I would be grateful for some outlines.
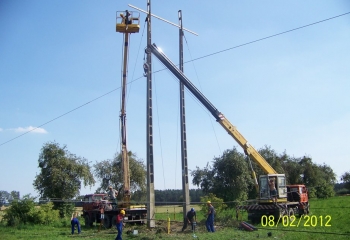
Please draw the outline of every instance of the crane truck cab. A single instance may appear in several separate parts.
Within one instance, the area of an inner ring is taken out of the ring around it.
[[[260,202],[262,203],[266,202],[267,203],[271,203],[273,198],[275,197],[277,198],[277,202],[287,202],[287,190],[285,174],[268,174],[266,175],[261,175],[259,178],[260,194],[259,192]],[[276,192],[276,196],[272,196],[271,193],[269,183],[272,178],[275,185]]]
[[[305,215],[309,214],[309,197],[308,190],[305,185],[301,184],[296,184],[292,185],[287,185],[287,200],[291,202],[298,202],[299,204],[296,210],[298,211],[296,213],[300,216],[304,214]]]

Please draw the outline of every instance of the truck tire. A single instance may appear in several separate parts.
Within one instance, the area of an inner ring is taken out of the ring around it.
[[[92,227],[93,223],[90,218],[89,215],[85,215],[84,219],[85,221],[85,226],[88,227]]]
[[[293,208],[291,208],[288,210],[289,222],[290,222],[294,221],[296,217],[295,218],[295,213]]]
[[[111,226],[111,217],[107,215],[105,215],[105,217],[103,221],[103,224],[106,229],[110,228]]]
[[[111,225],[114,226],[116,225],[116,221],[117,215],[115,215],[111,218],[112,220],[111,221]]]

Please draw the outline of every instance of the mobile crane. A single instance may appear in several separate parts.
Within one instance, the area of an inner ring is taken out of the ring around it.
[[[125,12],[118,11],[116,17],[117,21],[116,26],[116,32],[124,33],[123,60],[122,80],[121,101],[120,123],[121,127],[121,151],[123,179],[123,200],[114,209],[108,200],[109,199],[105,199],[105,194],[89,194],[84,196],[83,213],[83,218],[84,216],[86,226],[92,226],[94,222],[102,224],[107,228],[111,227],[115,223],[117,214],[118,214],[122,208],[126,212],[124,222],[139,223],[146,223],[147,210],[145,205],[130,205],[131,192],[130,189],[130,177],[129,160],[127,148],[126,129],[126,103],[125,103],[127,79],[128,61],[128,55],[130,34],[139,32],[140,27],[139,22],[139,14],[140,13],[126,10]],[[100,216],[104,212],[104,218]]]
[[[130,190],[130,178],[129,161],[127,148],[126,129],[126,106],[125,101],[127,80],[128,60],[129,42],[130,34],[139,32],[140,27],[139,24],[139,13],[135,13],[131,11],[126,10],[125,12],[117,12],[117,18],[116,31],[124,34],[123,60],[122,82],[121,101],[121,112],[120,116],[121,132],[121,152],[123,171],[123,181],[124,185],[123,198],[123,207],[127,208],[130,204],[131,193]],[[134,16],[137,14],[137,17]]]
[[[241,206],[237,207],[237,211],[240,209],[247,210],[248,214],[248,219],[254,222],[260,221],[261,217],[264,215],[274,215],[276,220],[281,216],[287,215],[290,216],[296,213],[303,214],[308,213],[309,209],[308,196],[306,187],[303,185],[286,185],[286,179],[285,174],[278,174],[260,154],[253,146],[252,147],[235,126],[230,123],[225,117],[192,83],[184,74],[184,73],[175,66],[155,44],[147,46],[149,47],[145,51],[150,51],[171,71],[204,106],[215,118],[218,123],[228,132],[244,150],[245,154],[262,168],[266,174],[259,177],[259,185],[257,182],[255,173],[253,169],[253,177],[258,188],[260,186],[258,199],[253,201],[251,205]],[[276,200],[273,200],[274,196],[270,196],[269,185],[269,179],[274,179],[276,191]]]

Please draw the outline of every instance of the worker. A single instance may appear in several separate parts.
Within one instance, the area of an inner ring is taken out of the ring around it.
[[[109,186],[109,191],[107,193],[108,198],[111,202],[112,203],[112,207],[114,210],[117,206],[117,201],[118,191],[114,190],[112,186]]]
[[[124,20],[126,25],[129,24],[133,23],[132,22],[130,17],[131,15],[129,11],[127,9],[125,12],[125,19]]]
[[[104,217],[104,205],[102,204],[100,204],[99,208],[100,210],[101,220],[103,223]]]
[[[118,233],[117,238],[116,236],[115,240],[122,240],[122,232],[124,224],[123,221],[125,215],[125,211],[123,210],[122,209],[118,215],[117,214],[116,222],[116,226]]]
[[[125,23],[125,17],[123,13],[120,13],[120,16],[122,20],[121,21],[122,24]]]
[[[78,232],[79,235],[81,232],[80,222],[79,221],[77,217],[78,215],[78,213],[73,213],[71,219],[71,231],[72,229],[71,233],[74,234],[75,226],[77,226]]]
[[[208,232],[215,232],[214,223],[214,218],[215,210],[212,204],[211,205],[211,201],[207,201],[208,210],[206,223],[206,227]]]
[[[275,182],[273,178],[272,177],[269,181],[270,196],[274,202],[275,203],[277,203],[277,190],[276,192]]]
[[[191,223],[191,228],[193,232],[195,230],[196,214],[195,209],[193,208],[191,208],[191,210],[187,212],[186,217],[184,219],[184,224],[182,230],[183,232],[187,227],[188,223]]]

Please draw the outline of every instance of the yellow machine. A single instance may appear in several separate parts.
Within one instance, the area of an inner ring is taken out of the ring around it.
[[[302,198],[297,199],[292,197],[293,194],[287,193],[286,179],[285,174],[278,174],[260,154],[254,147],[250,145],[246,139],[241,134],[234,125],[231,124],[219,110],[215,108],[213,104],[200,92],[184,74],[180,69],[165,56],[163,52],[159,50],[155,44],[148,46],[148,49],[168,68],[207,109],[216,119],[216,120],[236,141],[243,149],[246,155],[260,166],[266,174],[259,177],[259,186],[256,179],[256,175],[253,169],[253,177],[259,193],[259,198],[251,202],[253,205],[243,206],[240,209],[248,210],[248,217],[253,221],[259,221],[262,215],[273,215],[277,216],[284,215],[294,215],[294,211],[302,212],[309,207],[307,198],[302,199]],[[274,194],[271,194],[269,182],[273,178],[273,184],[275,189]],[[296,192],[300,195],[303,192]],[[305,188],[302,184],[301,186]]]
[[[139,23],[139,13],[126,10],[127,11],[121,12],[117,12],[117,16],[116,31],[124,34],[123,59],[122,85],[121,102],[121,111],[120,115],[121,131],[121,151],[123,170],[124,191],[123,192],[123,202],[122,207],[126,208],[130,208],[130,200],[131,196],[130,187],[130,179],[129,160],[127,148],[126,131],[126,107],[125,103],[127,80],[128,63],[129,39],[129,35],[132,33],[138,33],[140,28]]]

